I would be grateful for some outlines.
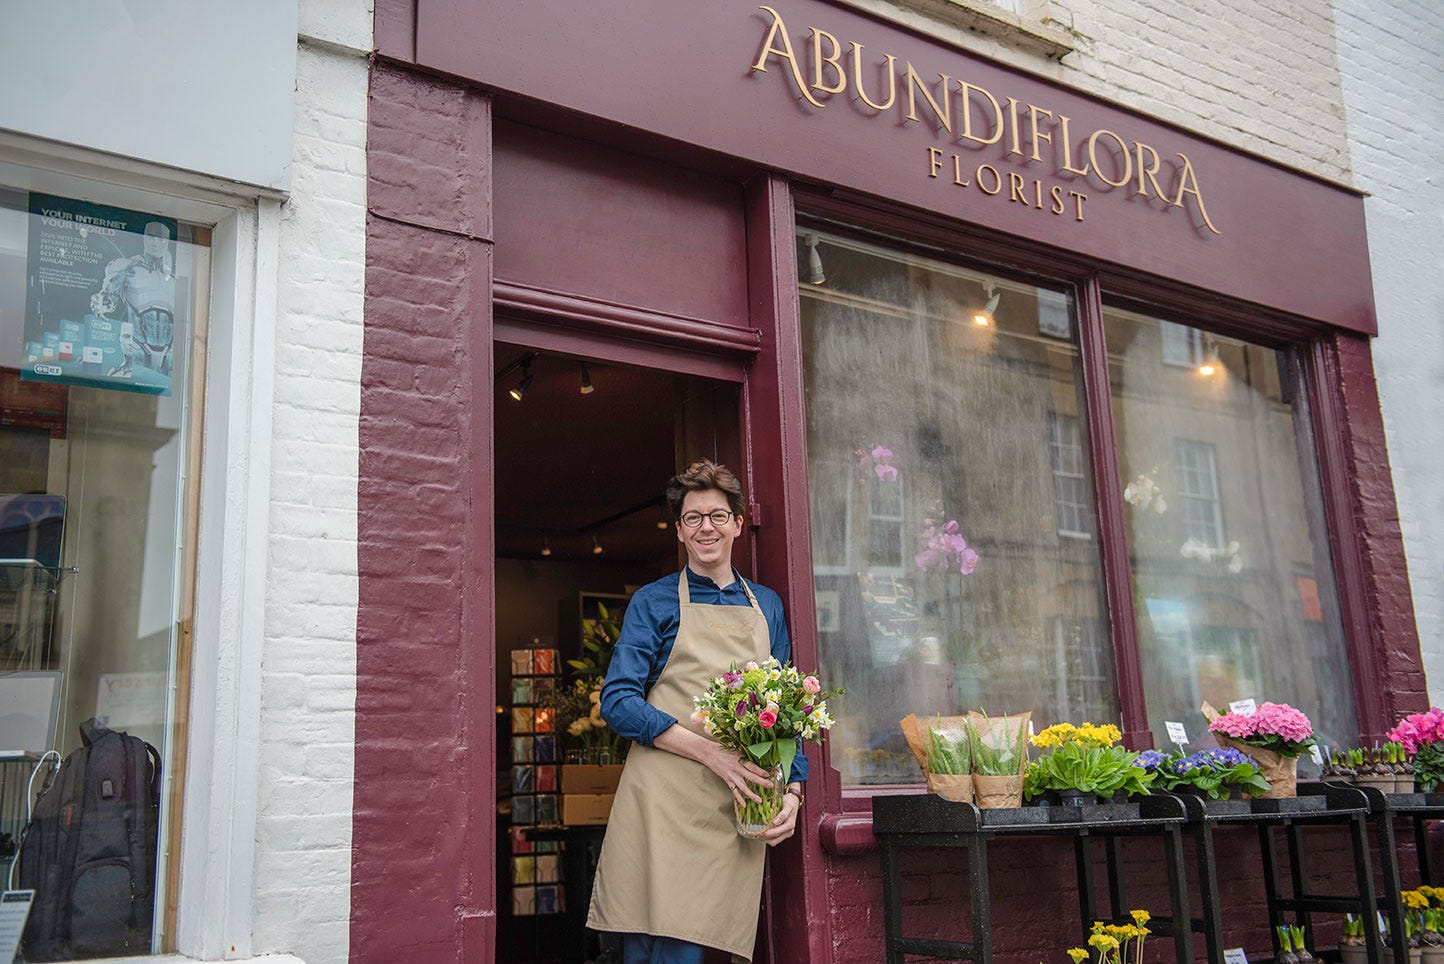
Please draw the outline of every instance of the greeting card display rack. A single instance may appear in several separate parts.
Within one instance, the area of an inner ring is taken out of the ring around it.
[[[526,832],[533,827],[558,825],[560,818],[559,766],[560,748],[552,704],[559,681],[560,661],[558,650],[542,637],[532,637],[511,652],[511,771],[511,855],[512,911],[514,916],[557,914],[565,910],[564,890],[561,872],[560,841],[533,839]]]

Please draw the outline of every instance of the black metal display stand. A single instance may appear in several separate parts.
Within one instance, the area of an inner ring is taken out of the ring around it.
[[[873,831],[881,843],[886,957],[887,964],[903,964],[904,954],[920,954],[992,964],[993,940],[987,849],[992,839],[1027,836],[1072,836],[1077,860],[1081,927],[1084,935],[1098,916],[1091,841],[1100,838],[1107,849],[1111,918],[1121,922],[1127,915],[1120,855],[1122,838],[1159,837],[1164,845],[1172,918],[1157,918],[1173,934],[1178,961],[1191,961],[1191,940],[1182,837],[1186,814],[1182,801],[1166,794],[1143,797],[1132,803],[981,810],[972,804],[949,802],[930,794],[873,797],[872,806]],[[903,936],[899,850],[904,847],[966,848],[972,928],[971,941],[943,941]]]
[[[1427,833],[1427,821],[1444,819],[1444,793],[1423,793],[1401,794],[1385,793],[1373,787],[1329,783],[1329,787],[1351,790],[1364,796],[1377,834],[1384,891],[1380,905],[1389,918],[1391,932],[1403,934],[1402,888],[1395,828],[1398,821],[1407,821],[1412,825],[1420,882],[1427,885],[1435,885],[1435,879],[1429,856]],[[1403,941],[1395,941],[1393,957],[1396,964],[1406,964],[1408,950]]]

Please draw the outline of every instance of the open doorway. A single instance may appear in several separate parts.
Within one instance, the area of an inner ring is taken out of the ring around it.
[[[571,662],[598,656],[582,642],[613,631],[633,590],[679,568],[679,545],[661,497],[666,479],[702,456],[729,464],[742,475],[738,384],[497,342],[495,347],[494,424],[497,746],[497,961],[575,964],[596,960],[604,949],[584,928],[587,900],[609,800],[606,792],[563,793],[561,763],[588,752],[587,763],[614,762],[607,748],[567,732],[577,680],[592,681]]]

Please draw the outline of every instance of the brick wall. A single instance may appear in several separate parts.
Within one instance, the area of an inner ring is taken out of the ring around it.
[[[253,886],[253,948],[256,953],[293,952],[310,964],[346,961],[349,943],[357,600],[357,448],[362,346],[367,61],[371,25],[368,11],[330,11],[324,2],[302,3],[296,84],[293,192],[282,211],[279,264],[266,635],[263,662],[256,857]]]
[[[1432,703],[1444,705],[1444,531],[1438,521],[1444,513],[1444,453],[1435,407],[1444,387],[1444,261],[1438,239],[1444,224],[1444,182],[1437,176],[1444,147],[1444,18],[1437,5],[1426,0],[1381,5],[1359,0],[1337,0],[1338,50],[1355,183],[1371,195],[1365,202],[1380,335],[1372,347],[1405,552],[1414,611]]]

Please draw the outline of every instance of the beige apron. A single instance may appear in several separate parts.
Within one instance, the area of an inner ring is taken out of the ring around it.
[[[630,749],[613,804],[600,856],[587,923],[595,930],[670,937],[721,949],[749,962],[754,949],[766,847],[763,841],[741,837],[735,830],[733,799],[725,783],[701,763],[658,749],[634,744]],[[669,658],[646,701],[700,735],[701,726],[690,722],[694,697],[702,694],[713,679],[731,666],[770,656],[770,632],[749,586],[741,582],[752,607],[692,604],[685,569],[679,576],[680,622]]]

